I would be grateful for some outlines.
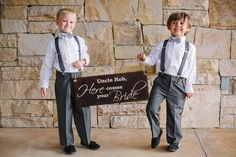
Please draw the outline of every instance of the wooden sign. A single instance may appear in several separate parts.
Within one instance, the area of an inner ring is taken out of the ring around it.
[[[148,98],[148,90],[147,77],[144,72],[128,72],[130,73],[115,74],[107,75],[103,75],[88,77],[81,77],[74,80],[74,86],[75,96],[77,107],[107,104],[126,102],[130,101],[134,101],[147,100]]]

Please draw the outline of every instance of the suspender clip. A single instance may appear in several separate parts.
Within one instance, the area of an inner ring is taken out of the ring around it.
[[[177,75],[176,78],[177,83],[178,82],[180,78],[180,75]]]

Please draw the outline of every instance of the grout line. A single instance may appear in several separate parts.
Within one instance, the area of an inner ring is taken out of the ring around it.
[[[201,141],[196,131],[195,130],[197,129],[193,129],[194,133],[196,136],[201,147],[205,155],[205,157],[208,157],[206,150],[205,150]]]

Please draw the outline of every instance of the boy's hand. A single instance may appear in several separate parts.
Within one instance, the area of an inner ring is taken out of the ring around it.
[[[137,55],[138,60],[142,62],[145,61],[146,57],[147,56],[143,53],[141,53]]]
[[[73,66],[78,69],[83,69],[83,65],[85,65],[85,61],[83,60],[79,60],[75,62],[74,61]]]
[[[187,98],[191,98],[193,95],[193,93],[186,93],[186,96]]]
[[[47,88],[41,88],[40,91],[41,96],[44,97],[47,95]]]

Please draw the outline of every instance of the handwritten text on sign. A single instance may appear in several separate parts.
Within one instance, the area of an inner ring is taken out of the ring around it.
[[[78,106],[85,106],[98,105],[116,103],[131,101],[147,100],[148,96],[148,92],[147,77],[144,73],[145,72],[129,72],[131,73],[114,74],[108,75],[104,75],[88,77],[82,77],[77,79],[74,83],[74,87],[76,99],[76,102]]]

